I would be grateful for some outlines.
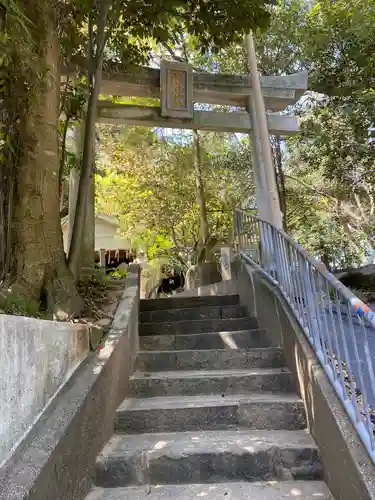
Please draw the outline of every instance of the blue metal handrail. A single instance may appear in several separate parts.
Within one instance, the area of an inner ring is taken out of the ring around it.
[[[263,273],[277,286],[291,307],[326,373],[374,463],[375,463],[375,443],[374,439],[375,419],[375,379],[372,356],[375,351],[375,313],[328,271],[324,265],[313,258],[285,232],[247,211],[236,209],[235,218],[236,243],[238,252],[243,259],[259,269]]]

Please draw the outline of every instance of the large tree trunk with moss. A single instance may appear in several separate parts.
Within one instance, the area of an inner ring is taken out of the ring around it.
[[[39,57],[40,67],[36,69],[40,75],[45,75],[39,92],[31,98],[27,111],[21,119],[22,139],[20,161],[16,171],[15,207],[14,212],[14,289],[26,294],[29,299],[45,299],[47,307],[53,310],[58,317],[62,318],[76,310],[80,303],[72,275],[68,270],[64,252],[60,218],[58,135],[57,131],[60,87],[59,62],[59,46],[57,36],[57,28],[53,2],[49,0],[40,0],[37,7],[33,0],[23,0],[21,4],[25,13],[33,23],[32,35]]]

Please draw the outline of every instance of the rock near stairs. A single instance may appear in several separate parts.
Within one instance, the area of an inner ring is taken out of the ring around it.
[[[295,386],[292,376],[286,367],[282,349],[276,345],[271,333],[260,329],[257,320],[247,316],[236,295],[142,300],[140,316],[140,351],[137,361],[137,372],[131,377],[130,395],[118,408],[114,435],[97,459],[93,489],[86,500],[183,500],[203,499],[212,500],[287,500],[329,500],[333,498],[322,479],[323,475],[318,449],[306,429],[306,418],[303,403],[294,392]]]

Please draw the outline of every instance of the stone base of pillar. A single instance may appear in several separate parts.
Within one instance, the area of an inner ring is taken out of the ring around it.
[[[224,246],[222,247],[221,248],[221,256],[220,260],[221,266],[221,270],[222,280],[225,281],[232,279],[231,267],[232,257],[232,248],[229,246]]]
[[[106,262],[105,258],[106,250],[104,249],[100,249],[99,254],[99,264],[101,268],[105,268],[106,266]]]

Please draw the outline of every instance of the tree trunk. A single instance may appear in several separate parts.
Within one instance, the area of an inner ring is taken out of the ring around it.
[[[59,177],[60,199],[60,213],[63,208],[64,198],[64,172],[66,157],[66,145],[68,129],[69,129],[70,118],[71,117],[67,116],[64,121],[63,130],[61,140],[61,155],[60,160]]]
[[[7,276],[11,269],[12,259],[12,248],[13,206],[14,184],[14,166],[10,160],[9,164],[3,163],[0,168],[0,280],[3,280]]]
[[[204,188],[202,176],[201,163],[201,154],[199,133],[195,130],[193,131],[194,145],[194,170],[197,192],[197,199],[199,207],[200,215],[200,232],[201,240],[203,244],[208,241],[209,231],[205,198]]]
[[[95,263],[95,193],[94,176],[91,176],[89,183],[90,188],[88,194],[86,205],[84,231],[82,236],[80,253],[81,255],[80,268],[93,268]],[[80,171],[76,168],[72,168],[70,172],[69,187],[69,201],[68,224],[68,230],[67,253],[69,253],[74,226],[80,179]],[[82,159],[82,151],[84,123],[81,123],[75,127],[75,151],[78,158]]]
[[[353,246],[356,250],[358,254],[358,255],[362,260],[363,261],[365,257],[365,255],[361,247],[357,243],[357,239],[355,233],[351,230],[347,220],[344,216],[340,214],[340,209],[341,203],[339,200],[337,206],[338,218],[340,223],[342,227],[344,232],[347,236]]]
[[[330,257],[328,253],[326,251],[322,250],[321,256],[321,260],[322,262],[329,271],[330,268]]]
[[[89,270],[94,268],[95,262],[95,183],[94,174],[90,177],[89,186],[89,190],[87,200],[85,215],[85,230],[82,241],[81,252],[81,267]]]
[[[276,173],[277,186],[280,202],[280,206],[283,216],[283,228],[286,232],[287,228],[287,217],[286,194],[286,190],[285,177],[283,169],[282,164],[281,143],[280,136],[274,136],[274,161]]]
[[[93,41],[92,37],[93,27],[91,18],[89,18],[90,47],[88,55],[90,88],[85,125],[85,131],[81,172],[72,238],[68,260],[69,267],[76,280],[79,276],[80,268],[82,260],[83,234],[85,230],[86,211],[91,187],[91,181],[93,174],[93,170],[95,139],[95,128],[97,112],[97,102],[99,98],[102,75],[102,69],[106,39],[106,28],[109,6],[109,2],[102,1],[100,5],[98,23],[96,37],[96,54],[92,52]]]
[[[36,97],[32,97],[29,108],[21,119],[24,134],[19,166],[16,170],[15,207],[14,218],[14,291],[20,291],[30,299],[39,300],[44,297],[48,308],[53,311],[58,319],[63,319],[81,306],[75,286],[73,278],[66,265],[59,212],[59,171],[60,167],[58,152],[58,116],[60,87],[59,62],[58,58],[59,52],[54,6],[50,0],[43,1],[44,19],[40,20],[35,18],[33,1],[23,0],[25,14],[34,22],[35,39],[43,51],[40,58],[40,74],[47,70],[43,89]],[[40,31],[40,23],[44,24]]]

